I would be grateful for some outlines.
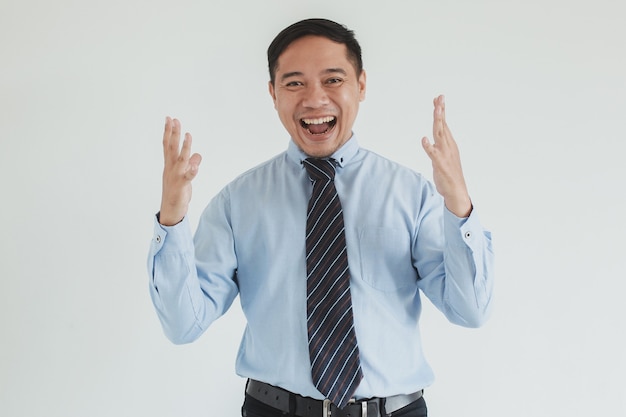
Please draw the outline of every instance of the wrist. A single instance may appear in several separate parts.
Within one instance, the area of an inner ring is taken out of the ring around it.
[[[462,198],[444,198],[444,203],[446,207],[451,213],[460,218],[465,218],[469,216],[473,208],[471,200],[469,196],[466,196]]]
[[[164,216],[162,212],[163,211],[161,211],[156,214],[157,220],[162,226],[172,226],[176,225],[181,222],[184,218],[184,216],[180,217],[174,217],[166,215]]]

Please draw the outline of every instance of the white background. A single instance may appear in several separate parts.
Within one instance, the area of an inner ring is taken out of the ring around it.
[[[362,145],[431,176],[430,164],[418,141],[424,135],[431,137],[432,97],[446,93],[448,121],[461,149],[468,185],[483,224],[493,232],[497,256],[497,304],[492,320],[479,331],[454,327],[427,303],[422,322],[427,354],[438,380],[426,393],[431,416],[626,416],[625,257],[624,116],[626,112],[626,43],[625,6],[621,0],[431,1],[318,1],[0,0],[0,416],[239,416],[244,381],[234,374],[234,359],[244,324],[238,303],[194,344],[174,347],[165,339],[149,299],[145,261],[160,196],[161,138],[165,115],[177,116],[194,136],[194,148],[204,156],[189,216],[193,225],[209,199],[234,176],[284,150],[289,140],[275,113],[267,89],[266,48],[280,29],[304,17],[326,17],[347,24],[362,42],[369,91],[355,128]]]

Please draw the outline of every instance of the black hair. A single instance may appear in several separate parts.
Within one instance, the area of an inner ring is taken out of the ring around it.
[[[360,75],[363,69],[361,53],[361,48],[352,31],[345,26],[330,20],[315,18],[300,21],[293,24],[284,29],[274,38],[267,51],[270,80],[273,85],[275,81],[275,75],[278,64],[278,58],[291,43],[303,37],[312,35],[324,37],[332,41],[346,45],[347,51],[347,58],[353,65],[357,75]]]

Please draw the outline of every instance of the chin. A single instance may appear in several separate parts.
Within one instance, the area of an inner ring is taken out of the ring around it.
[[[347,140],[339,141],[334,135],[329,138],[317,141],[301,137],[299,145],[300,149],[306,154],[312,157],[321,158],[328,157],[335,153]]]
[[[331,156],[339,147],[336,143],[321,143],[319,144],[307,144],[307,146],[301,148],[303,152],[309,156],[319,158],[323,158]]]

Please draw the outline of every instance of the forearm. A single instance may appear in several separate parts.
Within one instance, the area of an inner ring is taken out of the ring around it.
[[[474,210],[467,219],[458,218],[444,208],[443,223],[433,222],[432,218],[425,222],[432,227],[423,226],[429,232],[422,231],[422,237],[416,251],[419,260],[417,266],[421,278],[419,284],[422,291],[451,322],[466,327],[477,327],[483,324],[489,316],[491,304],[494,275],[493,268],[493,256],[490,233],[482,228]]]
[[[443,300],[448,319],[458,324],[468,327],[479,327],[489,318],[492,297],[494,276],[494,259],[490,232],[484,230],[475,214],[463,220],[454,217],[452,213],[444,212],[444,233],[445,237],[444,260],[445,279],[443,293]]]
[[[194,253],[194,245],[187,220],[184,221],[173,227],[162,227],[155,223],[155,233],[148,258],[149,287],[151,297],[166,336],[174,343],[178,344],[191,342],[198,338],[215,319],[221,315],[224,310],[224,303],[229,305],[229,301],[214,300],[203,288],[204,284],[199,276]]]

